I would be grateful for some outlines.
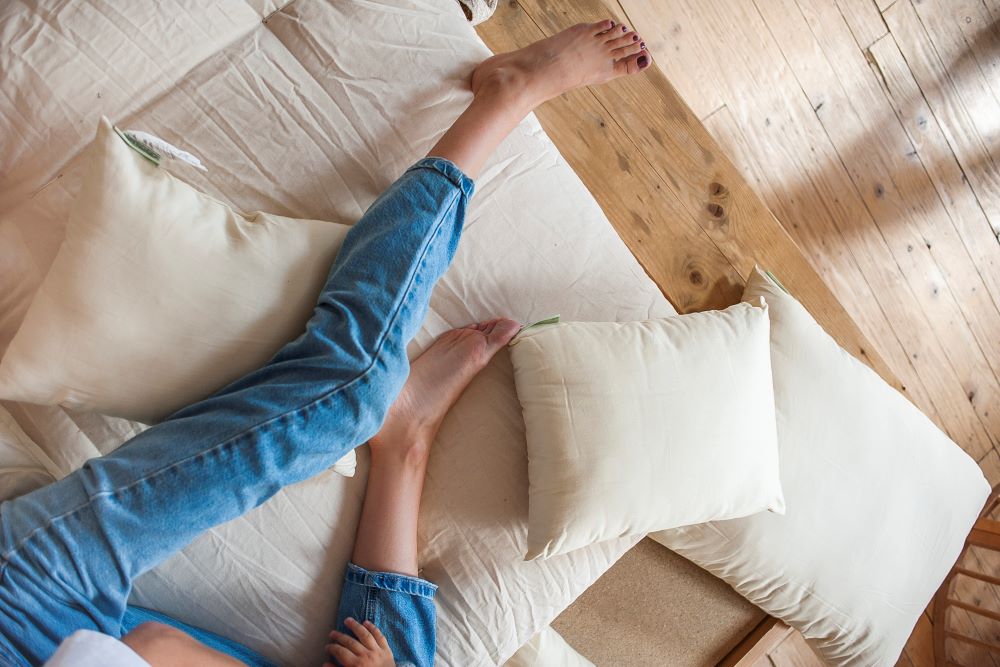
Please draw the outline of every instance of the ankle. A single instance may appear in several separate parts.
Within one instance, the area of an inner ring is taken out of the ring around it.
[[[391,465],[395,467],[399,466],[421,470],[425,468],[429,457],[433,437],[420,430],[414,430],[406,434],[397,434],[392,436],[391,440],[386,439],[381,433],[369,440],[372,461],[372,465]]]
[[[512,114],[516,114],[521,117],[525,116],[545,100],[539,98],[534,92],[530,77],[527,73],[516,67],[501,66],[492,68],[474,82],[474,95],[477,100],[490,104],[493,108],[508,109]]]

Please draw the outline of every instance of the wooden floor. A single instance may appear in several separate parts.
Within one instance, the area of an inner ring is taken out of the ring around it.
[[[1000,483],[1000,219],[1000,0],[620,0],[619,11],[642,35],[656,63],[803,250],[918,405],[983,466],[992,484]],[[930,619],[924,616],[899,664],[917,667],[933,664]],[[808,649],[797,635],[790,635],[768,659],[773,666],[810,664]],[[997,629],[978,625],[982,639],[1000,640]],[[975,619],[954,619],[974,626]]]
[[[1000,483],[1000,16],[1000,0],[603,0],[612,15],[636,27],[653,54],[655,63],[690,111],[640,82],[607,87],[551,103],[538,112],[544,126],[588,186],[640,261],[682,312],[731,303],[749,263],[766,260],[781,273],[793,256],[780,236],[762,237],[754,225],[767,228],[766,214],[753,209],[759,196],[804,254],[808,270],[790,268],[813,291],[810,273],[818,273],[861,330],[857,337],[818,288],[808,307],[847,349],[870,364],[935,421],[981,465],[992,484]],[[535,32],[547,34],[581,20],[596,20],[578,8],[594,9],[593,1],[530,0],[508,4],[530,8],[532,26],[524,26],[517,10],[501,11],[488,24],[494,50],[512,48]],[[758,667],[817,664],[800,636],[792,632]],[[933,664],[930,615],[923,615],[899,664],[916,667]],[[686,113],[699,119],[714,140],[707,150],[721,152],[723,165],[699,162],[691,141],[707,146],[686,124]],[[725,174],[731,161],[740,176],[732,194],[715,182],[695,185],[684,181],[687,171],[700,180],[713,169]],[[964,616],[956,618],[984,638],[1000,641],[1000,630]],[[676,268],[664,259],[675,246],[691,249]],[[684,223],[650,230],[642,221],[666,218]],[[645,129],[670,125],[673,114],[680,137]],[[626,185],[606,165],[618,163],[627,174]],[[964,593],[997,598],[996,593],[973,590]],[[690,164],[675,165],[679,153],[687,156]],[[744,183],[757,195],[740,194]],[[705,220],[705,184],[710,193]],[[623,198],[643,187],[642,196]]]
[[[1000,149],[1000,0],[620,0],[621,13],[639,30],[667,77],[794,238],[905,386],[909,397],[978,461],[996,460],[1000,426]]]

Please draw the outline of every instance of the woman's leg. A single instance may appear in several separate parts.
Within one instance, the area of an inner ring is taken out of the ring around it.
[[[419,506],[430,449],[443,418],[470,381],[521,328],[518,323],[508,319],[498,319],[447,332],[413,363],[410,376],[377,435],[370,440],[371,464],[361,518],[359,522],[352,559],[343,586],[337,624],[339,633],[332,633],[331,657],[336,658],[350,646],[348,619],[371,622],[382,632],[397,663],[406,662],[421,666],[433,664],[435,645],[434,585],[417,578],[417,523]]]
[[[63,638],[81,627],[117,635],[133,579],[179,550],[205,530],[243,514],[285,486],[315,474],[376,433],[408,373],[406,346],[422,322],[433,286],[449,264],[456,247],[473,185],[463,170],[475,176],[488,155],[532,106],[574,85],[600,82],[640,67],[641,58],[603,23],[578,26],[527,49],[490,59],[476,70],[475,101],[424,160],[416,164],[377,200],[347,236],[303,336],[282,349],[267,365],[175,415],[56,483],[0,505],[0,658],[16,663],[44,661]]]

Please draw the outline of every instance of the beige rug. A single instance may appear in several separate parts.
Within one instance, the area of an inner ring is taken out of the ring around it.
[[[555,620],[553,626],[573,647],[599,667],[702,667],[714,665],[764,618],[764,613],[737,594],[726,584],[655,542],[644,538]]]

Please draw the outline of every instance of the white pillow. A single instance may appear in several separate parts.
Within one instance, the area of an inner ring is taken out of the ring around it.
[[[246,217],[168,174],[127,146],[103,117],[87,155],[86,175],[68,221],[66,239],[0,363],[0,398],[93,411],[151,424],[263,365],[283,344],[303,332],[324,281],[349,226],[313,220],[297,220],[259,212]],[[335,465],[339,473],[353,474],[356,459],[352,450]]]
[[[58,467],[25,433],[6,409],[0,406],[0,502],[17,497],[54,481],[63,476]]]
[[[104,118],[88,151],[86,175],[70,216],[65,241],[0,364],[0,398],[88,410],[150,423],[206,396],[266,362],[285,343],[301,333],[349,226],[259,213],[246,217],[171,176],[128,147]]]
[[[513,656],[504,663],[503,667],[594,667],[593,663],[581,655],[555,630],[550,626],[546,626],[528,642],[521,647]]]
[[[722,518],[742,517],[765,510],[785,511],[779,479],[766,307],[738,304],[728,309],[639,322],[565,323],[525,330],[510,345],[517,392],[526,425],[529,479],[529,523],[527,559],[546,558],[608,539]]]
[[[743,300],[754,302],[766,297],[771,321],[771,351],[783,487],[788,507],[787,515],[762,514],[730,521],[720,521],[656,533],[651,537],[725,580],[754,604],[799,630],[828,663],[840,665],[893,665],[922,612],[954,562],[990,490],[977,464],[900,394],[837,345],[794,299],[757,269],[747,285]]]

